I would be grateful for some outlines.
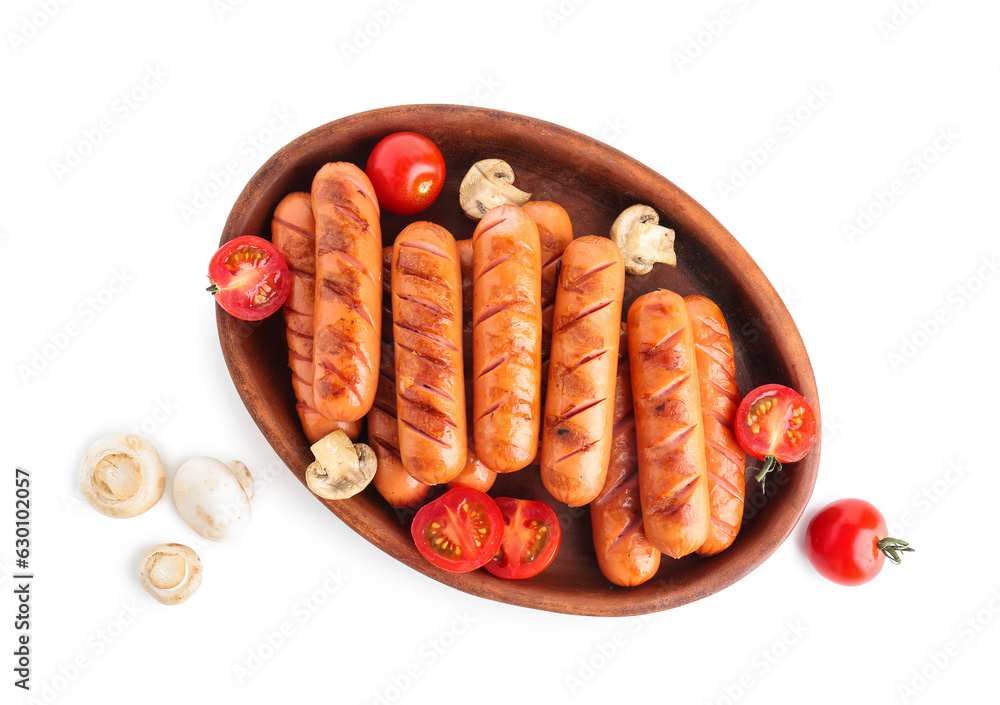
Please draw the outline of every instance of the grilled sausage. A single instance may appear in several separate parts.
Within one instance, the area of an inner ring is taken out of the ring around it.
[[[628,315],[628,337],[632,391],[638,449],[640,490],[645,532],[653,545],[663,553],[675,558],[689,554],[702,545],[708,536],[710,517],[700,396],[692,333],[683,300],[678,294],[667,290],[658,290],[641,296],[631,306]]]
[[[392,507],[410,507],[424,501],[431,487],[414,479],[403,465],[398,443],[398,424],[396,410],[396,393],[394,351],[392,343],[383,341],[381,346],[379,383],[374,404],[367,416],[368,444],[374,450],[377,460],[376,472],[372,481],[376,489]]]
[[[741,400],[737,384],[733,347],[726,322],[717,305],[706,297],[695,295],[684,299],[693,334],[699,383],[705,441],[706,467],[710,505],[711,526],[707,540],[696,552],[701,555],[714,555],[731,545],[740,528],[744,504],[745,488],[745,455],[735,439],[733,428],[735,414]]]
[[[353,421],[362,418],[372,406],[377,386],[381,316],[382,278],[381,259],[382,246],[378,204],[370,181],[358,167],[347,163],[328,163],[320,169],[312,182],[312,206],[316,224],[316,283],[314,341],[314,397],[317,410],[329,418],[342,421]]]
[[[570,217],[563,207],[551,201],[529,201],[521,207],[537,225],[539,235],[542,266],[541,275],[541,303],[542,307],[543,345],[542,352],[543,364],[548,358],[557,284],[557,274],[563,253],[574,237]]]
[[[297,401],[296,410],[306,436],[311,444],[335,430],[344,430],[353,441],[358,439],[361,425],[359,421],[344,422],[328,419],[318,412],[314,405],[312,382],[313,378],[313,331],[315,291],[315,223],[312,212],[310,194],[303,192],[293,192],[284,197],[275,209],[271,225],[272,241],[288,265],[291,277],[291,291],[283,307],[289,353],[289,365],[293,371],[292,384]]]
[[[465,466],[467,438],[462,332],[461,275],[456,242],[446,229],[429,222],[417,222],[406,227],[398,236],[393,247],[391,279],[400,452],[404,466],[414,478],[427,484],[444,483],[456,477]]]
[[[474,444],[478,455],[489,468],[502,473],[516,471],[530,464],[537,454],[540,419],[541,356],[540,251],[537,227],[529,216],[517,206],[503,205],[491,210],[479,223],[474,233],[473,306]]]
[[[620,327],[625,274],[623,255],[615,243],[604,237],[586,236],[572,241],[564,252],[554,307],[553,329],[540,462],[543,483],[552,496],[570,506],[582,506],[595,498],[604,486],[610,454]]]
[[[633,404],[630,383],[626,326],[622,323],[618,357],[610,460],[604,486],[597,498],[590,503],[593,537],[598,564],[602,572],[612,583],[627,587],[644,583],[656,573],[660,564],[661,554],[649,541],[644,532],[640,498]]]

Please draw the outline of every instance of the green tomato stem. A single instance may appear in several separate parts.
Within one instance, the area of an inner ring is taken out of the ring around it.
[[[877,549],[881,552],[894,564],[900,564],[902,559],[899,553],[904,552],[913,552],[916,550],[911,548],[907,542],[899,539],[887,537],[879,540],[877,543]]]
[[[780,471],[782,467],[781,462],[773,455],[768,455],[765,459],[764,464],[754,478],[761,483],[762,492],[765,488],[765,479],[767,474],[773,471]]]

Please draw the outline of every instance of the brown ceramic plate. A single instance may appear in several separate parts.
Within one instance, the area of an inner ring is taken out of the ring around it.
[[[449,229],[459,240],[470,237],[475,227],[458,206],[458,185],[469,167],[481,158],[500,157],[513,165],[519,187],[533,193],[533,199],[558,201],[571,215],[576,236],[607,233],[618,212],[635,203],[649,203],[676,232],[677,268],[658,265],[648,276],[628,277],[625,307],[644,292],[665,287],[684,295],[703,294],[715,301],[727,317],[737,358],[739,386],[744,393],[763,383],[782,383],[800,391],[819,414],[817,390],[806,350],[793,320],[769,281],[734,237],[701,206],[666,179],[630,157],[598,141],[559,126],[523,116],[486,109],[444,105],[410,105],[375,110],[340,119],[306,133],[280,150],[262,166],[243,190],[230,213],[220,243],[248,233],[270,238],[270,217],[279,200],[291,190],[309,190],[314,173],[327,161],[349,161],[363,167],[378,140],[395,131],[417,131],[436,141],[445,156],[447,172],[445,189],[430,209],[407,219],[383,213],[382,229],[385,246],[412,220],[432,220]],[[374,545],[418,571],[455,588],[493,600],[557,612],[613,616],[641,614],[676,607],[727,587],[761,564],[790,534],[810,498],[818,471],[820,439],[811,454],[768,481],[766,496],[748,471],[748,494],[743,528],[733,546],[713,558],[664,559],[657,577],[640,586],[626,589],[612,585],[600,573],[594,554],[588,508],[572,509],[553,500],[540,482],[537,465],[499,478],[490,494],[549,501],[561,519],[564,539],[560,553],[546,572],[523,582],[499,579],[482,570],[457,575],[435,569],[416,551],[408,527],[413,513],[393,510],[372,487],[348,501],[325,502],[331,511]],[[236,320],[219,311],[218,327],[222,348],[235,385],[254,420],[282,460],[304,484],[304,469],[313,460],[295,412],[281,315],[253,324]]]

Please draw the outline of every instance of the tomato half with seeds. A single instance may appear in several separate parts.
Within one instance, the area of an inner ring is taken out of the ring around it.
[[[755,389],[745,396],[737,410],[735,420],[735,434],[738,442],[745,452],[765,464],[755,478],[762,482],[769,471],[780,470],[781,463],[799,461],[812,449],[816,434],[816,418],[813,410],[800,394],[788,387],[777,384],[768,384]]]
[[[281,308],[290,293],[291,280],[287,264],[277,248],[269,241],[256,236],[241,236],[223,245],[212,257],[208,272],[211,284],[206,290],[213,294],[218,304],[230,314],[242,320],[255,321],[265,318]]]
[[[503,497],[494,500],[503,516],[504,530],[501,545],[492,560],[485,564],[486,570],[498,577],[510,579],[525,579],[537,575],[550,565],[558,552],[561,542],[561,527],[557,517],[549,505],[543,502]]]
[[[469,488],[459,487],[450,490],[418,511],[411,526],[411,533],[419,552],[435,566],[453,572],[467,572],[480,567],[490,561],[499,548],[504,532],[503,517],[495,501],[483,492]]]

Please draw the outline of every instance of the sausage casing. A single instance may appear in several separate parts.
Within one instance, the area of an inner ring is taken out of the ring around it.
[[[329,418],[342,421],[353,421],[362,418],[373,405],[378,379],[378,363],[381,329],[382,270],[381,263],[382,248],[378,204],[371,184],[362,170],[350,163],[328,163],[320,169],[312,182],[312,206],[316,224],[316,273],[314,339],[314,397],[317,410]]]
[[[564,252],[555,301],[540,464],[543,483],[552,496],[570,506],[582,506],[595,498],[604,486],[611,449],[615,389],[625,271],[623,256],[617,245],[608,238],[588,236],[573,240]]]
[[[462,286],[457,244],[446,228],[427,222],[417,222],[406,227],[397,237],[393,247],[391,279],[399,441],[403,464],[414,478],[427,484],[445,483],[462,472],[466,460],[467,432],[462,331]]]
[[[726,322],[718,306],[706,297],[695,295],[684,299],[693,334],[696,361],[699,378],[711,519],[711,526],[708,538],[696,552],[701,555],[714,555],[732,544],[740,528],[745,499],[745,454],[736,441],[733,429],[735,414],[740,402],[733,347]]]
[[[540,251],[537,226],[521,208],[503,204],[491,210],[479,223],[473,235],[473,334],[474,444],[477,454],[488,467],[500,473],[516,471],[530,464],[538,452],[540,417],[541,360]]]
[[[639,490],[637,451],[632,396],[630,384],[626,327],[622,322],[614,402],[614,413],[610,459],[604,486],[595,500],[590,503],[593,537],[598,564],[603,574],[613,583],[627,587],[640,584],[650,579],[658,570],[662,554],[649,542],[644,531]]]
[[[312,212],[310,193],[294,192],[284,197],[275,209],[271,225],[272,241],[289,266],[291,290],[282,310],[286,325],[286,337],[289,349],[289,365],[293,371],[292,384],[297,401],[296,410],[306,436],[311,444],[335,430],[344,430],[353,441],[360,435],[360,421],[345,422],[328,419],[316,410],[313,395],[313,340],[315,289],[315,222]]]
[[[640,492],[645,532],[653,545],[666,555],[676,558],[689,554],[702,545],[708,536],[710,517],[699,385],[692,332],[683,300],[677,293],[660,289],[635,299],[628,312],[628,336],[631,382],[638,449]]]

